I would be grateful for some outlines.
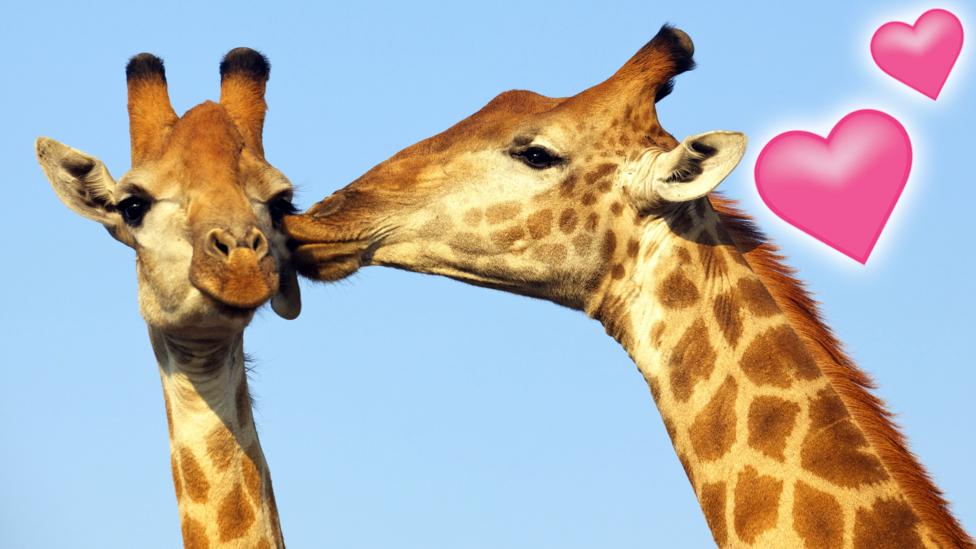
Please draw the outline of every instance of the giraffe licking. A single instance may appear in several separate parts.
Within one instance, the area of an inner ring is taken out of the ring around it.
[[[293,257],[303,275],[323,280],[339,280],[363,266],[379,265],[450,277],[469,283],[542,298],[582,311],[601,322],[631,355],[648,385],[717,544],[723,547],[971,547],[973,542],[949,512],[945,499],[907,447],[881,402],[869,392],[872,383],[849,359],[819,316],[816,306],[771,244],[731,202],[710,194],[745,154],[746,137],[736,132],[712,131],[677,140],[659,124],[655,105],[673,91],[673,78],[693,67],[694,45],[686,33],[667,25],[609,79],[570,98],[551,98],[526,91],[508,91],[447,131],[405,149],[299,216],[285,216],[285,231],[299,243]]]
[[[188,548],[244,547],[261,548],[284,547],[269,472],[252,417],[244,363],[243,332],[258,307],[270,300],[280,317],[295,318],[300,312],[299,287],[280,226],[284,214],[295,211],[291,204],[292,187],[288,179],[265,160],[262,141],[268,61],[256,51],[241,47],[228,53],[220,64],[221,102],[204,102],[178,117],[170,105],[162,60],[147,53],[133,57],[126,68],[132,169],[116,182],[100,160],[48,138],[37,139],[36,154],[58,197],[73,211],[103,225],[114,238],[135,250],[140,303],[161,377],[170,439],[172,472],[179,509],[184,545]]]

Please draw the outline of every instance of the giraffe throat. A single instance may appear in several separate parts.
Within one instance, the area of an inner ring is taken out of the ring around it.
[[[188,548],[239,547],[271,548],[284,546],[268,467],[261,449],[252,415],[243,356],[243,335],[239,334],[227,341],[197,341],[181,340],[151,329],[150,334],[159,365],[170,438],[172,472],[180,516],[184,546]]]

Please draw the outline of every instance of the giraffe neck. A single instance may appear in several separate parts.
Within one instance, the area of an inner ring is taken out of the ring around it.
[[[634,264],[616,279],[609,278],[587,309],[625,347],[649,385],[675,449],[693,487],[715,540],[720,546],[807,547],[923,547],[936,545],[929,525],[923,523],[880,450],[871,444],[807,343],[730,239],[715,211],[700,203],[673,218],[642,221],[632,236],[641,243]],[[687,223],[691,215],[697,216],[697,223]]]
[[[161,374],[170,438],[172,471],[180,515],[184,546],[188,548],[245,547],[284,547],[268,467],[261,449],[251,412],[243,350],[243,334],[211,339],[193,339],[166,334],[150,328],[150,336]]]

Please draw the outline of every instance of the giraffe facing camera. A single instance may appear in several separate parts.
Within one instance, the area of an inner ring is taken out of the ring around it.
[[[220,66],[221,90],[219,103],[205,101],[178,117],[170,104],[163,61],[147,52],[133,57],[126,67],[132,167],[117,183],[100,160],[46,137],[36,141],[37,157],[58,197],[73,211],[104,226],[113,237],[136,251],[140,310],[146,322],[161,376],[170,440],[172,469],[185,547],[284,547],[269,470],[260,446],[251,411],[243,351],[243,332],[258,308],[270,300],[276,313],[285,318],[296,318],[300,311],[299,289],[281,225],[283,215],[293,212],[291,182],[265,160],[262,135],[266,107],[264,94],[271,67],[263,55],[246,47],[229,51]]]

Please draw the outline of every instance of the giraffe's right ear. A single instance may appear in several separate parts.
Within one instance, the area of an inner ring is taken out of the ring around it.
[[[711,131],[686,138],[673,150],[661,153],[651,151],[639,160],[629,187],[640,211],[660,204],[685,202],[705,196],[719,185],[737,165],[744,155],[747,141],[746,136],[740,132],[720,131]]]
[[[40,164],[55,192],[64,204],[77,213],[87,218],[101,223],[117,238],[117,229],[122,223],[121,217],[114,207],[114,194],[116,183],[102,162],[93,157],[50,138],[40,137],[35,142],[36,154]]]

